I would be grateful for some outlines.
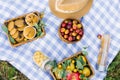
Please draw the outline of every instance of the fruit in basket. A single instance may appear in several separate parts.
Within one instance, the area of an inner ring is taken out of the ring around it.
[[[36,33],[36,29],[34,27],[28,26],[24,28],[23,34],[25,37],[25,38],[29,39],[33,39],[35,37]]]
[[[70,65],[70,69],[72,72],[75,68],[75,64],[71,63]]]
[[[67,76],[67,80],[80,80],[79,75],[80,77],[80,73],[76,72],[72,73],[69,73]]]
[[[83,34],[83,26],[82,25],[78,20],[74,19],[67,19],[65,20],[61,23],[60,30],[59,29],[60,33],[59,35],[61,35],[60,38],[63,37],[62,39],[66,39],[64,41],[68,42],[67,41],[69,42],[78,41],[82,38]],[[69,36],[66,36],[67,35]]]
[[[83,73],[86,77],[90,76],[90,72],[91,73],[89,68],[88,67],[84,67],[83,72]]]
[[[61,32],[65,32],[65,28],[61,28]]]
[[[27,14],[25,18],[26,23],[30,26],[34,26],[37,22],[38,24],[39,18],[36,14],[32,13],[28,14]]]

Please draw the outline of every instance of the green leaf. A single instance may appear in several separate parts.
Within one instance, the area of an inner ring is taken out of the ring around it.
[[[46,26],[44,22],[41,20],[40,20],[38,24],[40,28],[41,26],[41,28],[45,26]]]
[[[8,28],[4,25],[2,25],[2,30],[6,33],[8,34]]]
[[[10,42],[12,43],[16,43],[17,42],[13,39],[15,38],[13,38],[9,35]]]
[[[87,48],[89,47],[83,47],[82,51],[83,55],[86,55],[84,56],[88,55]]]
[[[69,66],[71,62],[71,60],[66,60],[64,63],[67,65],[65,66]]]
[[[85,75],[83,74],[81,74],[80,77],[80,79],[84,79]]]
[[[34,25],[36,29],[39,29],[39,27],[37,23]]]
[[[56,60],[52,60],[54,61],[49,61],[47,64],[51,65],[53,68],[53,69],[57,67],[57,63]]]
[[[64,69],[60,69],[59,71],[58,69],[58,74],[61,79],[65,77],[66,75],[66,74]]]
[[[56,67],[52,69],[52,72],[55,72],[59,69]]]
[[[42,32],[40,31],[37,32],[37,37],[41,36]]]
[[[76,67],[79,69],[83,69],[83,67],[82,63],[78,60],[76,62]]]
[[[86,64],[81,56],[77,59],[81,62],[82,65],[85,65]]]
[[[63,69],[66,69],[67,65],[66,67],[66,64],[63,63],[62,66]]]

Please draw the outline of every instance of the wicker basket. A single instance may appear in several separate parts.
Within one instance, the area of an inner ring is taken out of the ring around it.
[[[61,24],[60,25],[60,26],[58,30],[58,34],[61,40],[69,44],[72,44],[77,42],[81,40],[84,34],[84,29],[82,23],[77,19],[72,18],[68,18],[64,20],[63,20]],[[72,20],[70,19],[75,20],[76,20],[82,25],[83,33],[83,34],[80,40],[74,41],[69,41],[64,38],[61,34],[60,30],[62,23],[66,20],[70,20],[68,19]]]
[[[7,33],[8,39],[12,47],[16,47],[26,43],[30,42],[39,38],[43,38],[41,37],[45,36],[46,33],[44,28],[42,28],[42,35],[40,37],[36,37],[32,39],[26,40],[28,41],[23,41],[19,43],[14,44],[12,43],[11,42],[9,37]],[[23,15],[22,15],[15,18],[9,19],[11,20],[6,20],[4,23],[5,26],[7,26],[7,25],[10,21],[14,21],[18,19],[22,19],[21,18],[25,20],[24,21],[26,20],[24,19],[25,17],[27,14],[30,14],[28,13]],[[40,13],[36,11],[34,12],[30,12],[36,14],[38,16],[40,16]],[[41,21],[41,18],[40,19]]]
[[[75,57],[79,55],[83,55],[81,51],[79,52],[78,52],[69,57],[64,59],[57,64],[60,64],[67,60]],[[94,72],[93,68],[87,58],[85,57],[89,66],[90,70],[91,70],[91,74],[88,78],[90,79],[94,74]],[[51,69],[50,73],[54,80],[57,80],[53,72],[52,71]]]

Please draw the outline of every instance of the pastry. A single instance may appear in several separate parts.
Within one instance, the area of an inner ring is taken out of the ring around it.
[[[24,38],[23,34],[19,34],[19,36],[15,39],[17,42],[21,42],[25,39]]]
[[[15,39],[18,38],[19,34],[19,31],[16,31],[14,35],[11,36]]]
[[[23,36],[24,34],[25,38],[29,39],[33,39],[35,37],[36,33],[36,29],[33,27],[28,26],[26,27],[25,27],[23,31]]]
[[[15,21],[15,25],[18,27],[23,27],[24,25],[24,20],[23,19],[19,19]]]
[[[14,22],[12,21],[8,23],[8,30],[11,31],[14,27]]]
[[[16,33],[17,29],[13,28],[10,32],[10,35],[14,35]]]
[[[33,13],[29,13],[31,14],[26,15],[25,19],[26,23],[30,26],[34,26],[36,22],[37,24],[39,20],[39,17]]]
[[[18,27],[18,29],[17,27],[18,31],[23,31],[25,27],[24,25],[23,27]]]

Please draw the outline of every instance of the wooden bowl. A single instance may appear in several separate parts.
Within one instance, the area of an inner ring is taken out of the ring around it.
[[[84,29],[83,29],[83,26],[82,23],[78,19],[73,19],[73,18],[71,19],[71,18],[69,18],[62,21],[62,23],[60,25],[59,29],[58,29],[58,34],[61,40],[69,44],[75,43],[81,40],[84,34]],[[75,20],[77,23],[76,24],[77,26],[76,26],[77,28],[75,29],[75,26],[73,27],[73,25],[75,25]],[[71,28],[67,27],[67,26],[70,26],[70,25],[69,25],[70,23],[69,22],[71,22],[72,23]],[[70,39],[70,37],[74,38],[74,40],[71,41]],[[66,27],[64,27],[61,25],[66,24],[67,25]],[[63,28],[65,28],[65,32],[63,32],[64,30],[62,31]],[[72,34],[76,33],[75,34],[78,34],[76,36],[75,35],[74,36]],[[68,36],[68,38],[65,38],[65,35]],[[77,36],[81,36],[77,39]],[[69,33],[68,34],[66,32],[68,31]],[[72,29],[74,30],[72,31]],[[68,21],[68,24],[67,21]],[[79,24],[79,27],[78,27]],[[80,25],[81,25],[81,28]],[[63,35],[63,34],[65,34]],[[73,21],[74,21],[74,22]],[[66,23],[65,22],[66,22]],[[74,29],[73,28],[74,28]],[[79,33],[78,33],[79,32]]]

